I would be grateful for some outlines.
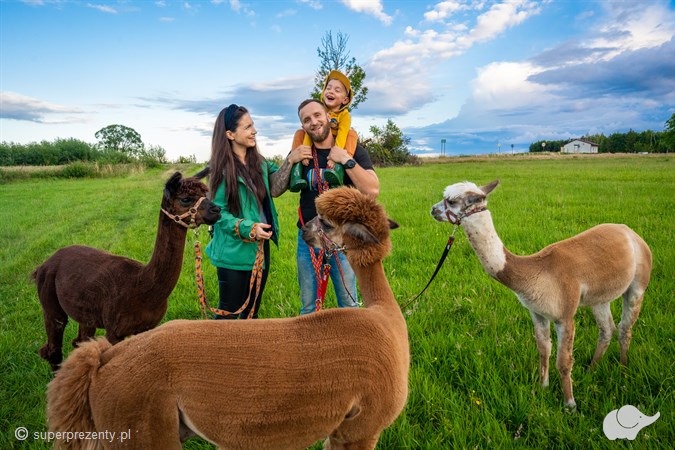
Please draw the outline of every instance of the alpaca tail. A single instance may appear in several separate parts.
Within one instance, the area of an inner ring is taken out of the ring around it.
[[[65,437],[54,442],[54,448],[83,449],[101,448],[97,440],[91,440],[69,439],[67,432],[94,432],[95,428],[89,398],[89,390],[91,383],[102,363],[101,357],[103,353],[112,346],[108,340],[104,338],[84,343],[72,352],[68,359],[64,362],[47,388],[47,409],[46,413],[50,431],[59,432]]]

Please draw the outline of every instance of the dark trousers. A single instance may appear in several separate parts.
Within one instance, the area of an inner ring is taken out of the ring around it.
[[[249,293],[250,280],[252,271],[247,271],[235,270],[217,267],[217,274],[219,282],[219,307],[217,308],[230,312],[234,312],[243,306]],[[269,240],[264,241],[264,267],[261,280],[260,289],[257,299],[251,298],[246,308],[241,313],[236,315],[232,314],[225,316],[215,315],[214,319],[247,319],[255,302],[255,307],[252,317],[257,319],[260,306],[269,271],[270,259],[270,255]],[[255,281],[252,287],[255,294]]]

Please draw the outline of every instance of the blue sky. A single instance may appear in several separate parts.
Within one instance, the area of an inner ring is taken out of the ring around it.
[[[22,143],[71,137],[94,143],[96,131],[110,124],[122,124],[139,131],[145,144],[162,146],[170,159],[194,154],[200,162],[208,159],[214,119],[220,110],[232,102],[248,107],[257,126],[259,149],[267,156],[287,154],[297,122],[296,106],[310,94],[319,61],[316,50],[327,30],[348,34],[350,53],[367,72],[368,99],[352,112],[352,123],[361,136],[368,136],[370,127],[392,119],[411,140],[411,151],[421,154],[438,153],[441,139],[446,139],[446,153],[451,155],[525,150],[539,139],[566,139],[590,133],[661,130],[675,110],[675,6],[672,1],[646,0],[455,1],[317,0],[275,1],[212,0],[190,1],[0,0],[0,140]]]

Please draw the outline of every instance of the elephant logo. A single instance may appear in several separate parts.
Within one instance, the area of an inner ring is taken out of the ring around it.
[[[626,405],[618,409],[612,410],[605,418],[603,422],[603,430],[606,436],[609,440],[622,439],[634,440],[641,429],[655,422],[660,416],[659,411],[653,416],[647,416],[635,407],[631,405]]]

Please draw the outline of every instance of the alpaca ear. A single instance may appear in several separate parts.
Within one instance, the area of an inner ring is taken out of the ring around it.
[[[388,217],[389,228],[391,229],[395,229],[399,228],[399,224],[391,219],[389,218]]]
[[[487,185],[479,187],[482,190],[486,197],[493,190],[495,189],[500,182],[499,179],[497,179]]]
[[[348,222],[343,227],[344,233],[349,235],[352,237],[362,241],[365,243],[379,243],[379,239],[363,224]]]
[[[165,186],[164,193],[164,197],[168,200],[176,193],[180,185],[180,182],[182,178],[182,174],[179,172],[175,172],[167,182]]]
[[[210,168],[207,164],[207,166],[195,174],[193,177],[194,178],[200,179],[200,180],[209,175],[210,171]]]

